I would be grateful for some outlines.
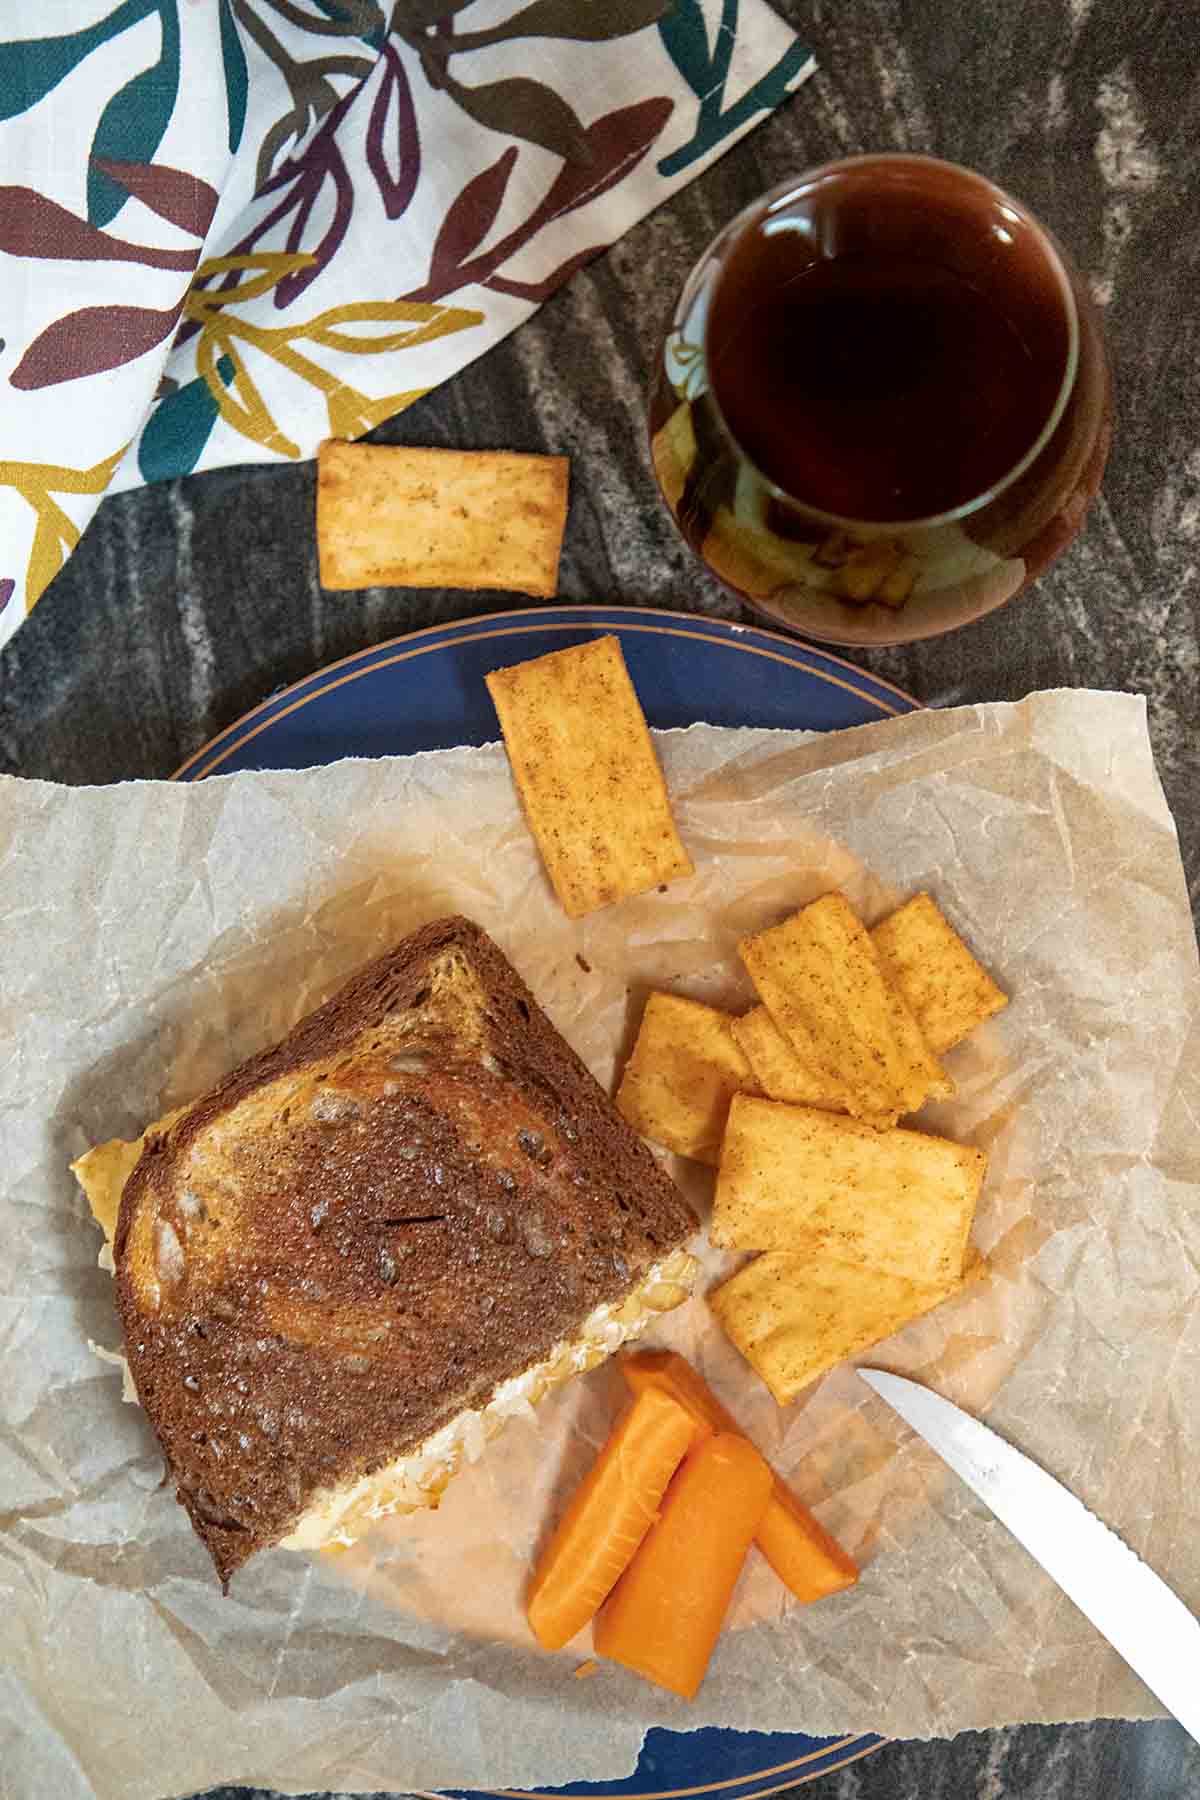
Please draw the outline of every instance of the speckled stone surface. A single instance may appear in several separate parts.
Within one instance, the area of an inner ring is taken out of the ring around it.
[[[1104,305],[1117,385],[1118,434],[1102,497],[1081,538],[1029,597],[946,640],[860,658],[931,705],[1004,698],[1059,684],[1135,688],[1148,695],[1156,757],[1179,830],[1194,903],[1200,901],[1200,11],[1192,0],[1029,0],[1014,6],[974,0],[785,0],[784,10],[817,53],[822,69],[794,102],[557,295],[521,332],[375,436],[381,441],[568,451],[574,483],[560,589],[565,598],[645,603],[734,616],[738,610],[681,548],[656,498],[644,446],[642,394],[657,332],[683,275],[716,228],[767,185],[831,155],[883,148],[929,151],[979,166],[1026,199],[1064,239]],[[0,659],[0,769],[76,783],[168,774],[210,735],[276,688],[362,646],[422,625],[511,605],[510,596],[385,590],[329,595],[318,588],[312,529],[313,469],[306,466],[220,472],[109,500],[68,566]],[[1200,1752],[1175,1725],[1099,1724],[967,1734],[949,1743],[895,1745],[803,1788],[805,1800],[1188,1800],[1200,1795]]]

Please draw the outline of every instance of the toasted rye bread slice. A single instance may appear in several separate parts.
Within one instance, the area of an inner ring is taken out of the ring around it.
[[[466,918],[432,923],[362,971],[272,1050],[253,1058],[148,1140],[123,1189],[114,1242],[117,1297],[132,1376],[188,1513],[224,1581],[256,1550],[284,1539],[322,1497],[386,1468],[579,1332],[594,1308],[633,1296],[651,1269],[683,1245],[696,1224],[683,1198],[549,1021],[494,943]]]

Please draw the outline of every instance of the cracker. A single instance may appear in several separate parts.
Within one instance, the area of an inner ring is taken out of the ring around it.
[[[564,910],[574,918],[693,873],[693,865],[676,831],[662,772],[616,636],[605,636],[490,674],[485,678],[499,718],[512,770],[530,828]]]
[[[931,1051],[938,1056],[962,1041],[974,1028],[1007,1006],[1007,997],[952,928],[928,893],[919,893],[875,927],[870,935],[887,979],[905,1001]]]
[[[865,1263],[872,1269],[927,1285],[946,1285],[962,1274],[967,1242],[986,1168],[986,1157],[980,1149],[905,1128],[880,1133],[854,1120],[818,1110],[737,1095],[730,1108],[715,1195],[710,1237],[720,1248],[795,1251],[817,1259]]]
[[[382,586],[506,589],[541,597],[554,596],[566,517],[569,462],[565,457],[356,444],[330,440],[318,452],[316,527],[321,584],[330,590]]]
[[[732,1021],[733,1035],[750,1063],[758,1085],[769,1099],[796,1104],[817,1106],[836,1111],[843,1110],[843,1091],[833,1079],[799,1056],[780,1030],[765,1005],[760,1005]]]
[[[726,1334],[767,1385],[779,1405],[789,1404],[805,1387],[839,1363],[872,1347],[957,1293],[987,1267],[981,1258],[972,1255],[962,1276],[943,1286],[925,1285],[856,1264],[814,1259],[806,1253],[773,1252],[759,1255],[709,1296],[709,1304]]]
[[[731,1099],[737,1092],[757,1092],[754,1074],[731,1029],[734,1022],[729,1014],[690,999],[655,991],[649,996],[635,1046],[624,1072],[615,1103],[627,1121],[638,1133],[684,1156],[716,1165]]]
[[[946,1091],[944,1073],[903,1011],[903,1002],[887,984],[872,941],[843,895],[831,891],[776,926],[742,940],[739,949],[760,996],[798,1056],[832,1080],[842,1092],[844,1110],[880,1128],[894,1125],[900,1116],[917,1110],[934,1088]]]

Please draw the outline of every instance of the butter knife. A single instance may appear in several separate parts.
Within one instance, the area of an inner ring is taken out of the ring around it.
[[[1194,1739],[1200,1742],[1200,1622],[1157,1574],[1057,1480],[989,1428],[925,1386],[888,1372],[860,1367],[859,1375],[924,1439],[1023,1545]]]

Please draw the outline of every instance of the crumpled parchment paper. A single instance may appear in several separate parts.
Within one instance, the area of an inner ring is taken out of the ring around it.
[[[864,1358],[914,1375],[977,1411],[1058,1475],[1200,1608],[1200,991],[1195,940],[1174,830],[1155,775],[1140,698],[1075,692],[910,716],[828,736],[694,727],[659,741],[695,878],[573,924],[546,887],[498,747],[278,773],[91,789],[0,779],[0,1344],[0,1767],[12,1793],[155,1800],[229,1780],[295,1791],[539,1785],[627,1772],[649,1724],[931,1735],[1022,1720],[1155,1715],[1156,1702],[1021,1549],[845,1367],[781,1412],[695,1299],[652,1334],[691,1355],[760,1445],[865,1566],[859,1587],[813,1608],[792,1606],[764,1561],[752,1554],[706,1685],[690,1708],[612,1666],[576,1682],[577,1653],[540,1654],[522,1624],[521,1590],[548,1518],[609,1427],[622,1387],[611,1367],[572,1383],[455,1481],[438,1515],[391,1523],[344,1556],[261,1555],[222,1594],[162,1473],[147,1423],[88,1344],[118,1347],[108,1276],[95,1267],[100,1241],[67,1164],[95,1140],[136,1131],[278,1036],[362,961],[433,915],[465,910],[494,934],[603,1083],[611,1083],[653,984],[734,1006],[750,1002],[734,942],[836,883],[871,921],[917,888],[929,888],[1013,999],[1009,1009],[949,1057],[959,1094],[925,1115],[934,1127],[987,1147],[991,1164],[974,1234],[992,1278]],[[703,1209],[712,1174],[678,1163],[680,1178]]]

